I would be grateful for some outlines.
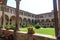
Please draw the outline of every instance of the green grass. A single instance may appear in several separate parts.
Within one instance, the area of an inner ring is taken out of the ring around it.
[[[55,32],[54,28],[41,28],[39,29],[34,29],[35,33],[39,34],[43,34],[48,35],[55,36]],[[27,28],[20,28],[20,31],[27,32]]]

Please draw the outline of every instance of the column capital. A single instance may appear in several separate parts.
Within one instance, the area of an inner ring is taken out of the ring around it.
[[[15,0],[16,2],[20,2],[22,0]]]
[[[19,5],[21,0],[15,0],[17,5]]]

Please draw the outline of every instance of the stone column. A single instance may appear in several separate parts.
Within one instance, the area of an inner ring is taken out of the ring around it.
[[[16,2],[16,29],[14,30],[19,30],[19,5],[21,0],[15,0]]]
[[[24,22],[24,13],[23,11],[22,20],[22,26]]]
[[[60,11],[59,13],[60,9],[60,0],[58,0],[58,12],[57,9],[57,0],[53,0],[53,4],[54,10],[54,19],[55,23],[54,21],[55,28],[55,32],[57,39],[58,40],[60,40],[60,30],[59,32],[60,28]]]
[[[59,21],[58,26],[58,40],[60,40],[60,0],[58,0],[58,23]]]
[[[4,12],[5,8],[5,3],[4,5],[5,1],[6,0],[2,0],[2,27],[4,30],[5,22],[5,16]]]
[[[8,24],[10,24],[10,18],[9,16]]]
[[[14,31],[14,40],[17,40],[17,36],[16,33],[19,29],[19,5],[21,0],[15,0],[16,2],[16,10],[15,8],[16,14],[16,27]]]

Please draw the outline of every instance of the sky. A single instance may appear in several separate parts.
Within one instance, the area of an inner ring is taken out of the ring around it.
[[[20,9],[26,11],[36,14],[40,14],[52,11],[53,9],[53,1],[51,0],[21,0],[20,5]],[[8,0],[7,5],[12,7],[16,8],[16,5],[15,0]]]

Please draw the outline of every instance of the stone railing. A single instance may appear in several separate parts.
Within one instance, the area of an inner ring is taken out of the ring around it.
[[[19,31],[16,33],[16,36],[17,40],[56,40],[56,38],[48,35],[38,34],[32,34],[34,35],[29,34]],[[10,39],[13,40],[11,35],[15,34],[13,32],[13,30],[0,30],[0,37],[2,35],[6,35],[4,36],[9,38],[9,34],[10,35]],[[14,36],[13,35],[13,37],[14,37]]]

